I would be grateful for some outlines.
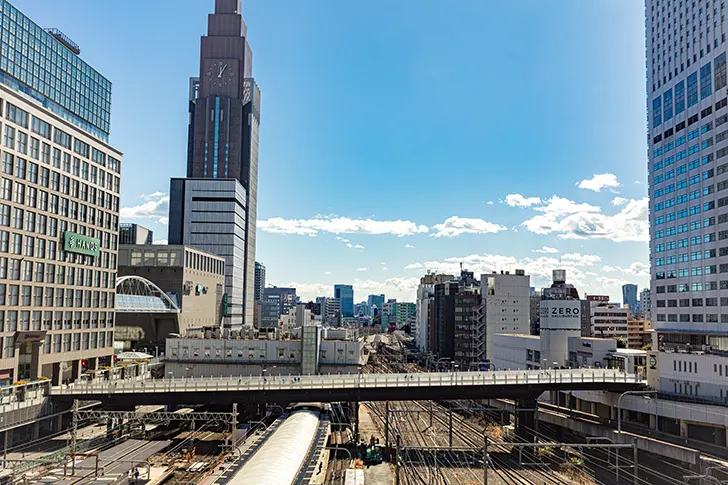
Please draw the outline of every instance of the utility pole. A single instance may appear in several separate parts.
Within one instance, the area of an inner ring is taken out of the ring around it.
[[[395,475],[396,485],[400,485],[400,465],[401,443],[401,436],[398,432],[397,436],[396,447],[395,470]]]
[[[77,451],[77,441],[78,419],[79,403],[78,399],[74,399],[73,403],[72,418],[71,445],[70,443],[71,461],[71,476],[75,475],[75,458]]]
[[[488,485],[488,463],[489,459],[488,452],[488,436],[484,431],[484,437],[483,460],[483,468],[484,472],[483,479],[483,484]]]
[[[384,429],[385,435],[385,449],[386,447],[388,454],[389,452],[389,401],[386,401],[385,404],[385,431]]]
[[[231,425],[231,446],[230,444],[231,451],[235,447],[237,442],[236,438],[238,411],[238,404],[233,402],[233,407]]]
[[[633,458],[634,468],[633,483],[634,485],[638,485],[638,453],[637,440],[635,437],[633,440]]]
[[[453,443],[453,425],[452,408],[450,405],[448,409],[449,413],[449,445],[450,449],[452,449]]]

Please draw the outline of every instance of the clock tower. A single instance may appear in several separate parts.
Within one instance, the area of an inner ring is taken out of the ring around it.
[[[242,300],[243,323],[249,325],[253,323],[253,308],[256,218],[257,209],[258,131],[260,119],[260,92],[252,74],[252,52],[247,39],[247,27],[242,16],[242,0],[215,0],[215,12],[208,16],[208,33],[201,38],[199,78],[192,78],[190,88],[187,174],[187,178],[222,179],[235,179],[243,186],[245,194],[244,220],[239,223],[244,226],[244,256],[242,282],[235,281],[237,287],[243,287],[243,295],[230,295],[233,302]],[[234,313],[241,310],[235,307]],[[237,253],[234,259],[240,259]]]

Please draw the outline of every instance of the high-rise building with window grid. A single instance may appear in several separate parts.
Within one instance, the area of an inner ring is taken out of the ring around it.
[[[80,48],[57,29],[44,30],[7,1],[0,0],[0,385],[44,376],[57,383],[66,379],[76,379],[85,370],[112,364],[113,353],[121,162],[122,153],[109,145],[111,83],[79,57]]]
[[[722,399],[728,389],[712,380],[728,361],[718,353],[728,351],[728,97],[726,67],[726,2],[722,0],[646,0],[646,34],[648,133],[648,165],[650,202],[651,304],[652,328],[658,332],[657,344],[660,350],[660,391]],[[705,374],[698,376],[687,363],[684,354],[674,350],[700,350],[701,368]]]
[[[252,51],[247,39],[247,27],[242,15],[242,0],[214,0],[214,12],[208,16],[208,32],[201,39],[199,76],[190,81],[187,182],[177,178],[170,188],[170,222],[168,239],[170,243],[191,245],[226,257],[226,289],[228,308],[223,324],[226,329],[241,330],[243,325],[252,327],[254,320],[256,216],[257,210],[258,146],[261,93],[252,74]],[[199,224],[193,234],[185,226],[191,224],[193,212]],[[235,181],[239,187],[230,187],[230,181]]]

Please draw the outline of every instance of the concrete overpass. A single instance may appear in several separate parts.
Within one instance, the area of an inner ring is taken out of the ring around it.
[[[65,386],[55,386],[50,391],[55,401],[70,403],[73,399],[102,401],[106,406],[120,408],[151,404],[178,405],[200,404],[229,406],[233,403],[269,403],[359,401],[482,399],[510,398],[525,402],[533,400],[545,391],[554,390],[570,391],[585,390],[599,390],[620,392],[642,388],[644,383],[636,376],[612,369],[576,369],[572,370],[549,370],[435,373],[391,374],[325,375],[254,377],[169,378],[165,379],[127,382],[121,381],[79,382]]]

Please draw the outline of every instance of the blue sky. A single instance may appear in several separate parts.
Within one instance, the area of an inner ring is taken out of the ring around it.
[[[537,287],[547,284],[551,269],[563,266],[581,291],[618,297],[622,282],[648,285],[645,110],[644,7],[641,1],[583,0],[488,2],[480,0],[244,0],[244,12],[254,56],[253,72],[262,91],[262,117],[260,142],[257,259],[267,266],[269,284],[296,285],[304,298],[333,293],[333,283],[354,283],[357,302],[371,293],[412,300],[418,279],[427,269],[456,272],[461,261],[476,272],[525,268]],[[82,57],[113,82],[111,143],[124,152],[121,218],[154,228],[156,240],[166,239],[168,177],[185,175],[188,77],[199,74],[199,42],[214,0],[94,1],[13,0],[15,5],[44,27],[58,27],[82,47]]]

